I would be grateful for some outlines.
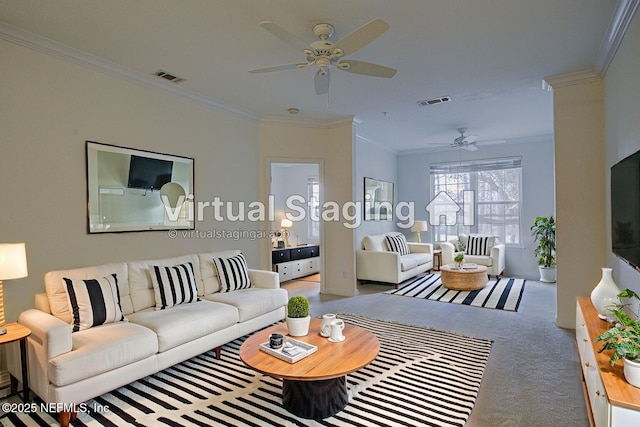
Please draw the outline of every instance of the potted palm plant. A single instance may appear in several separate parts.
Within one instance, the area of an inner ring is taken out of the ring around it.
[[[537,245],[534,253],[538,260],[540,276],[540,281],[551,283],[556,282],[556,237],[555,239],[556,224],[553,216],[549,217],[537,217],[531,228],[532,234]]]
[[[307,298],[303,296],[294,296],[289,299],[287,310],[287,325],[290,336],[305,336],[308,334],[310,322],[309,309],[309,304]]]
[[[632,318],[623,310],[624,305],[619,304],[616,309],[611,310],[617,320],[616,325],[596,338],[596,342],[603,341],[605,345],[598,351],[600,353],[606,350],[614,350],[609,361],[613,366],[618,360],[623,359],[624,363],[624,376],[627,382],[632,385],[640,388],[640,321]],[[627,298],[640,298],[636,293],[628,289],[626,289],[618,294],[618,299]]]

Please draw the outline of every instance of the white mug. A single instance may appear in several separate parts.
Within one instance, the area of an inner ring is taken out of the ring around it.
[[[330,340],[333,341],[337,341],[335,342],[342,341],[344,338],[342,332],[344,328],[344,321],[340,319],[336,319],[331,321],[330,326],[331,324],[331,329]]]
[[[323,315],[320,331],[320,335],[324,337],[329,337],[331,333],[331,321],[335,320],[336,318],[336,314],[334,314],[328,313]]]

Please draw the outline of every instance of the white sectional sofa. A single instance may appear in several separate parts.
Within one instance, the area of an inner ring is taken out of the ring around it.
[[[363,238],[361,248],[356,254],[357,280],[391,283],[397,288],[399,284],[419,274],[427,272],[433,268],[433,245],[429,243],[420,243],[406,242],[409,254],[403,254],[390,249],[385,235],[371,235]],[[404,238],[400,233],[387,233],[391,235]]]
[[[29,386],[44,402],[65,405],[61,414],[61,425],[65,425],[74,414],[66,411],[71,404],[78,404],[207,351],[215,348],[218,355],[223,344],[283,319],[288,298],[286,290],[280,289],[278,275],[273,272],[247,269],[251,287],[227,292],[221,286],[213,259],[236,259],[240,251],[193,254],[168,259],[127,262],[51,272],[45,275],[46,294],[36,294],[36,308],[25,311],[19,317],[18,322],[30,328],[32,333],[27,342]],[[70,298],[67,289],[69,280],[85,281],[91,279],[110,277],[115,274],[117,278],[117,288],[125,321],[116,321],[72,332],[75,316],[70,310]],[[156,309],[157,300],[153,277],[156,266],[164,267],[185,266],[192,265],[197,289],[198,301],[178,304],[166,309]],[[21,381],[20,359],[17,345],[10,349],[8,368],[12,377]]]

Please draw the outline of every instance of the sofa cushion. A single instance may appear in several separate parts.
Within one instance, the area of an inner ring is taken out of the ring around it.
[[[401,255],[406,255],[410,253],[407,242],[405,236],[401,233],[390,233],[385,235],[385,238],[390,251],[399,253]]]
[[[401,267],[401,271],[407,271],[412,269],[416,267],[427,263],[431,261],[432,257],[431,253],[410,253],[412,254],[405,255],[400,257]]]
[[[150,357],[157,353],[158,349],[156,335],[147,328],[127,322],[116,322],[77,332],[72,334],[73,350],[49,360],[48,373],[49,379],[55,386],[62,386],[74,383]]]
[[[186,263],[192,263],[197,287],[199,292],[202,287],[200,273],[199,259],[197,255],[193,254],[178,257],[162,259],[136,261],[128,262],[127,266],[129,274],[129,285],[134,312],[141,311],[156,306],[155,296],[152,279],[153,266],[166,266],[171,267]]]
[[[286,305],[288,301],[288,294],[286,290],[282,289],[263,289],[253,288],[239,290],[235,292],[225,293],[217,293],[205,296],[204,299],[231,305],[237,308],[239,315],[239,321],[242,322],[255,318]]]
[[[161,266],[153,266],[152,280],[156,304],[156,310],[160,310],[172,307],[179,304],[196,302],[198,299],[193,264],[191,263],[186,263],[171,267]]]
[[[47,297],[51,314],[65,322],[70,324],[73,320],[65,281],[63,280],[65,277],[73,280],[78,279],[91,279],[104,277],[112,274],[116,274],[118,278],[118,288],[120,296],[121,306],[123,314],[126,315],[133,312],[133,306],[130,294],[127,263],[115,263],[95,266],[64,270],[53,271],[46,273],[44,278]]]
[[[401,271],[408,271],[418,266],[417,260],[416,257],[412,257],[408,255],[405,255],[400,257],[400,261]]]
[[[251,283],[249,278],[247,264],[244,255],[241,253],[231,257],[217,257],[213,259],[216,269],[218,279],[222,287],[222,292],[229,292],[243,289],[251,288]]]
[[[134,313],[128,316],[129,322],[138,324],[150,329],[157,335],[157,347],[159,352],[163,352],[183,344],[205,336],[238,323],[238,311],[234,306],[207,301],[199,301],[194,303],[178,305],[164,310],[149,310]]]
[[[124,320],[125,318],[122,313],[118,288],[118,279],[116,273],[112,275],[96,279],[75,279],[63,278],[66,284],[73,320],[72,325],[72,331],[76,332],[104,324]]]
[[[466,255],[478,255],[489,256],[491,249],[494,245],[495,237],[493,236],[481,235],[469,235],[467,241],[465,252]]]
[[[385,239],[385,235],[371,235],[363,238],[362,243],[362,249],[370,251],[388,251],[388,247],[386,245]]]
[[[199,296],[207,295],[216,292],[220,291],[221,287],[220,283],[218,279],[215,265],[213,261],[214,258],[225,258],[232,257],[242,252],[238,250],[228,250],[226,251],[222,251],[207,253],[202,253],[198,254],[202,282],[203,286],[197,290],[199,290]]]

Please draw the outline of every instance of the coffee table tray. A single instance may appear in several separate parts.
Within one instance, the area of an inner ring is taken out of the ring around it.
[[[285,338],[285,343],[288,342],[299,348],[303,350],[303,351],[293,356],[287,354],[283,351],[285,347],[284,346],[278,349],[274,349],[270,347],[269,342],[267,342],[260,344],[260,350],[261,350],[280,359],[290,363],[294,363],[318,351],[318,347],[307,343],[290,338]]]

